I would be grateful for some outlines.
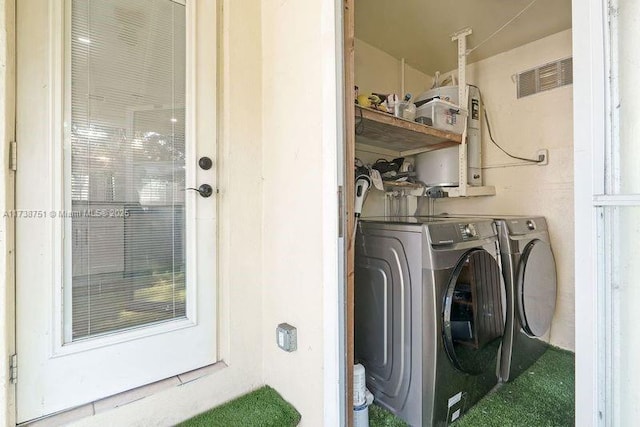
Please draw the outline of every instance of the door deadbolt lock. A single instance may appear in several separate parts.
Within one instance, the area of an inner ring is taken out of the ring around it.
[[[210,197],[213,193],[213,188],[208,184],[203,184],[196,188],[189,188],[186,190],[192,190],[198,192],[201,197],[206,198]]]
[[[204,156],[206,157],[201,157],[198,161],[199,167],[204,170],[210,170],[213,164],[211,158]]]

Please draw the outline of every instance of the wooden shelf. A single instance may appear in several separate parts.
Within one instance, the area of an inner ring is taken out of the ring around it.
[[[379,154],[403,157],[459,145],[462,140],[462,135],[440,130],[426,125],[396,117],[387,113],[355,105],[356,133],[356,148],[360,150]]]

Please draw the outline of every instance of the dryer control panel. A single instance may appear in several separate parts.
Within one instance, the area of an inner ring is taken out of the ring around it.
[[[547,230],[547,225],[545,219],[542,217],[533,217],[529,218],[508,219],[504,222],[506,222],[509,230],[509,234],[514,235],[520,235],[539,232]]]

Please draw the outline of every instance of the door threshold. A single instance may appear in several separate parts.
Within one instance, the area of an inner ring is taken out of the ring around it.
[[[215,373],[228,366],[223,361],[177,375],[152,383],[129,390],[89,403],[52,414],[33,420],[18,424],[18,427],[51,427],[64,425],[108,411],[140,400],[174,387],[179,387]]]

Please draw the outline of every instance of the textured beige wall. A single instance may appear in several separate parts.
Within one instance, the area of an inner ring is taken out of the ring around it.
[[[263,249],[263,323],[264,381],[277,390],[301,412],[303,426],[324,426],[323,415],[327,409],[323,400],[325,345],[338,343],[335,335],[327,344],[324,340],[324,327],[333,319],[324,317],[325,289],[338,287],[337,276],[327,278],[324,264],[329,261],[331,240],[335,243],[337,234],[330,229],[337,224],[336,183],[332,188],[328,181],[336,179],[336,156],[325,149],[336,146],[335,126],[337,118],[335,110],[336,87],[330,76],[335,76],[335,53],[331,52],[335,31],[331,29],[332,14],[328,9],[332,3],[319,1],[291,2],[264,0],[262,4],[263,80]],[[275,328],[282,321],[297,327],[298,350],[287,354],[276,346]],[[334,108],[330,108],[332,96]]]
[[[368,94],[373,92],[386,94],[395,93],[401,96],[401,79],[401,60],[363,41],[356,38],[355,43],[355,83],[359,88],[361,94]],[[431,87],[433,78],[405,63],[405,91],[410,93],[415,97]]]
[[[549,149],[549,164],[545,166],[500,166],[520,162],[509,158],[491,143],[485,126],[483,136],[483,164],[485,185],[495,185],[497,196],[461,200],[440,200],[436,202],[436,212],[479,214],[508,214],[541,215],[547,218],[555,258],[557,263],[558,297],[551,333],[551,341],[554,345],[574,350],[574,227],[573,204],[573,89],[571,85],[519,99],[516,98],[516,88],[511,76],[515,74],[555,60],[572,56],[571,31],[567,30],[473,64],[468,67],[468,82],[481,87],[495,138],[506,150],[518,156],[534,158],[538,149]]]

